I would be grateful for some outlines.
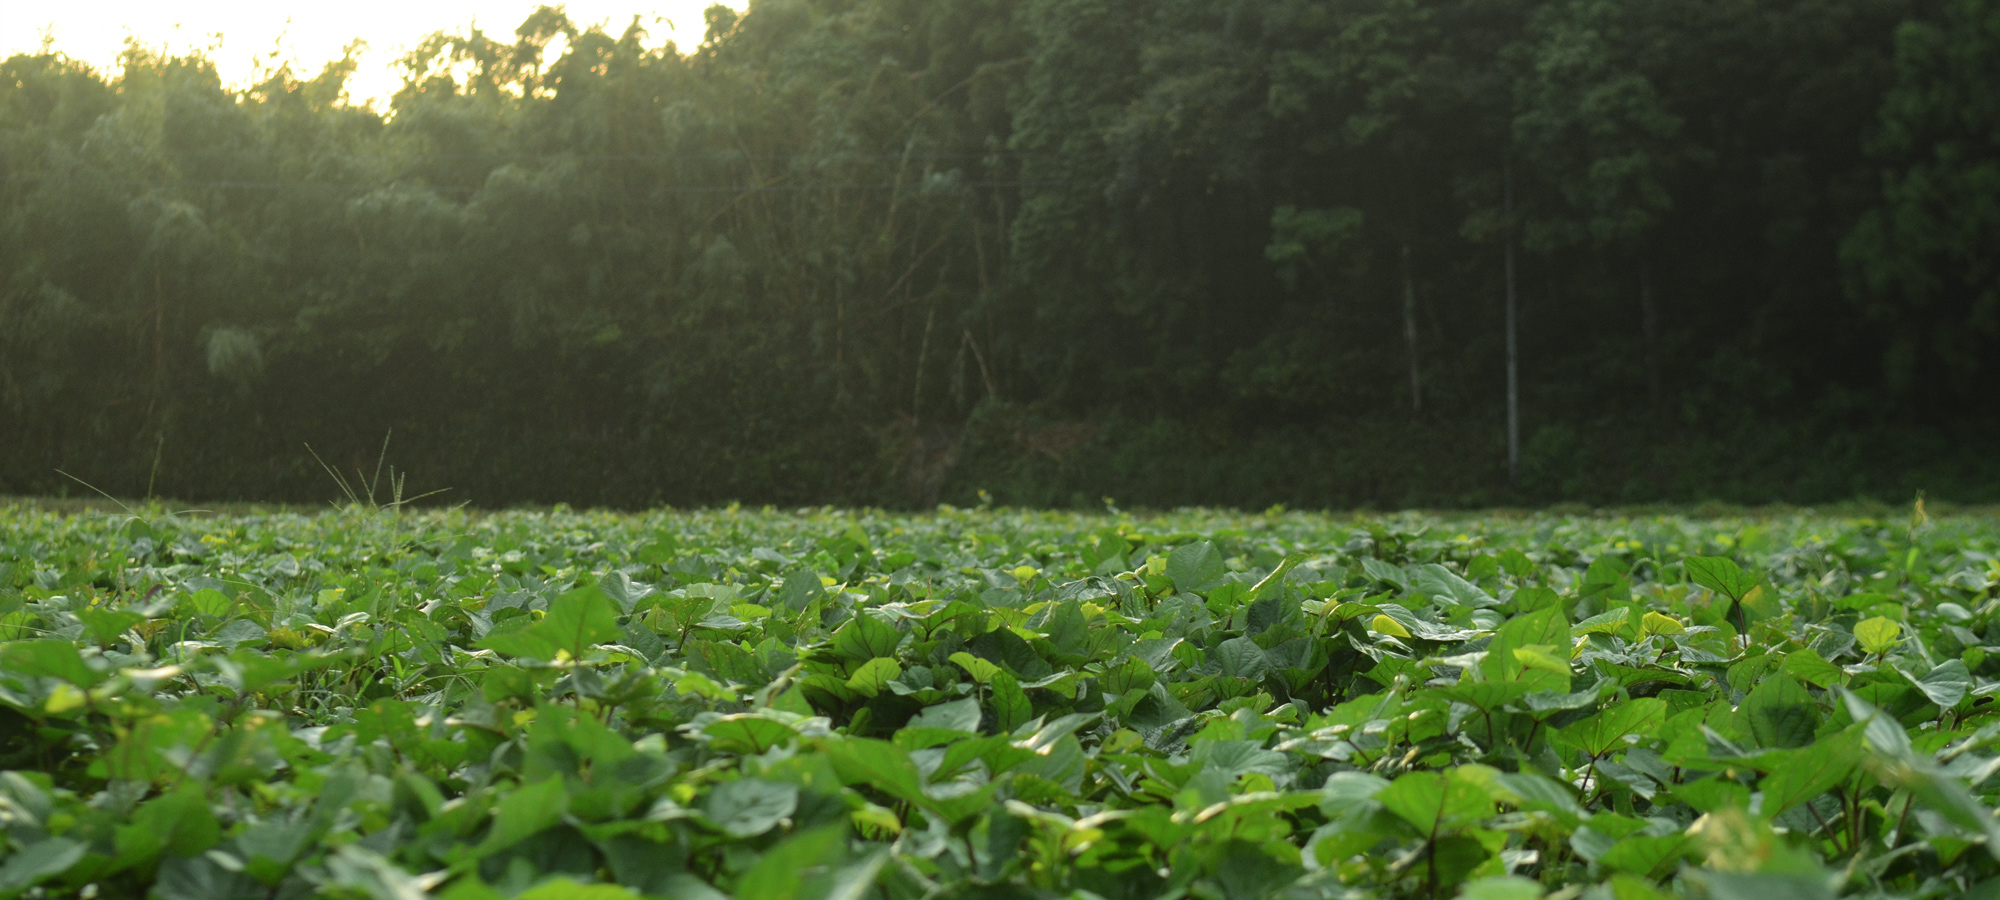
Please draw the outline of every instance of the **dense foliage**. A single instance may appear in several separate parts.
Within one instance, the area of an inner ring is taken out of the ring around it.
[[[226,90],[207,61],[132,51],[119,72],[93,72],[55,52],[0,61],[0,476],[0,492],[51,493],[69,485],[57,468],[121,494],[311,500],[321,489],[307,443],[338,464],[365,460],[386,431],[420,478],[482,503],[971,502],[981,488],[1013,503],[1447,504],[1531,500],[1907,497],[1916,487],[1967,502],[1994,496],[1993,411],[1984,394],[2000,347],[1998,1],[1984,0],[758,0],[744,16],[717,7],[697,49],[586,29],[543,9],[509,35],[438,35],[407,58],[405,87],[382,113],[342,101],[351,62]],[[1501,426],[1503,253],[1510,234],[1519,252],[1525,448],[1519,490],[1507,494]]]
[[[316,515],[59,514],[25,505],[0,515],[0,897],[365,898],[1277,897],[1660,898],[1990,897],[2000,886],[1998,787],[2000,528],[1990,516],[1927,519],[1913,519],[1341,518],[1300,514],[1079,515],[945,509],[923,517],[820,511],[407,513],[358,507]]]

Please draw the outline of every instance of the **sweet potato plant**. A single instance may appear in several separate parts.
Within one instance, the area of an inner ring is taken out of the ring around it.
[[[1150,516],[941,509],[932,515],[734,509],[646,514],[347,510],[303,514],[61,514],[15,504],[0,519],[0,897],[304,898],[1110,898],[1780,898],[2000,896],[2000,823],[1997,819],[2000,525],[1990,518],[1492,516],[1445,518],[1188,511]]]

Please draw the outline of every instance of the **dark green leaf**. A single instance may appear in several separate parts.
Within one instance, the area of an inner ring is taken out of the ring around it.
[[[1919,679],[1904,673],[1929,700],[1943,709],[1950,709],[1956,706],[1973,687],[1974,681],[1964,662],[1957,659],[1951,659],[1937,666]]]
[[[719,784],[709,793],[704,806],[708,820],[721,830],[734,837],[745,838],[762,834],[793,814],[797,806],[799,790],[796,785],[774,783],[753,778],[741,778]]]
[[[1655,698],[1643,698],[1612,705],[1599,713],[1559,730],[1557,734],[1562,740],[1596,757],[1625,746],[1627,737],[1651,735],[1665,722],[1666,704]]]
[[[871,615],[861,614],[855,616],[834,633],[833,649],[845,659],[861,662],[873,659],[890,657],[903,637],[893,626]]]
[[[1493,805],[1488,795],[1476,786],[1438,772],[1411,772],[1400,776],[1375,794],[1374,799],[1395,814],[1416,827],[1421,834],[1430,835],[1469,825],[1493,814]]]
[[[69,869],[83,858],[87,848],[85,844],[63,837],[47,837],[24,846],[0,865],[0,892],[18,892]]]
[[[1791,748],[1810,744],[1822,717],[1821,707],[1798,682],[1782,672],[1768,676],[1753,689],[1737,711],[1737,727],[1760,747]]]
[[[1683,562],[1690,581],[1739,602],[1758,584],[1758,579],[1742,570],[1736,562],[1724,557],[1688,557]]]
[[[1759,785],[1764,795],[1760,811],[1763,816],[1772,818],[1802,803],[1806,803],[1847,780],[1861,760],[1862,732],[1856,728],[1850,728],[1839,734],[1794,751]]]
[[[1198,541],[1177,548],[1168,556],[1167,574],[1177,591],[1192,593],[1205,593],[1221,585],[1228,571],[1220,554],[1212,542]]]

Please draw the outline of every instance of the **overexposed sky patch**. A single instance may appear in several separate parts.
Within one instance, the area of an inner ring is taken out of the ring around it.
[[[511,42],[514,30],[540,4],[532,0],[341,0],[334,2],[179,2],[155,0],[0,0],[0,58],[39,50],[46,36],[54,49],[112,74],[128,36],[150,47],[176,53],[198,48],[214,61],[225,83],[238,87],[251,83],[259,72],[286,61],[300,77],[312,77],[356,38],[367,43],[349,87],[353,102],[374,102],[381,109],[400,83],[394,62],[425,36],[438,31],[461,31],[473,23],[490,35]],[[609,33],[620,34],[636,14],[650,35],[647,46],[659,46],[672,39],[685,51],[700,43],[705,26],[702,13],[712,0],[574,0],[560,4],[579,25],[603,24]],[[725,3],[742,9],[743,0]]]

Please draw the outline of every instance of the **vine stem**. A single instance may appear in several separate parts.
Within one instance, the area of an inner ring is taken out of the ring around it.
[[[1834,843],[1836,849],[1843,854],[1847,852],[1841,845],[1838,835],[1834,832],[1829,824],[1813,805],[1810,799],[1804,805],[1818,823],[1820,827],[1820,831],[1826,835],[1828,840]]]

